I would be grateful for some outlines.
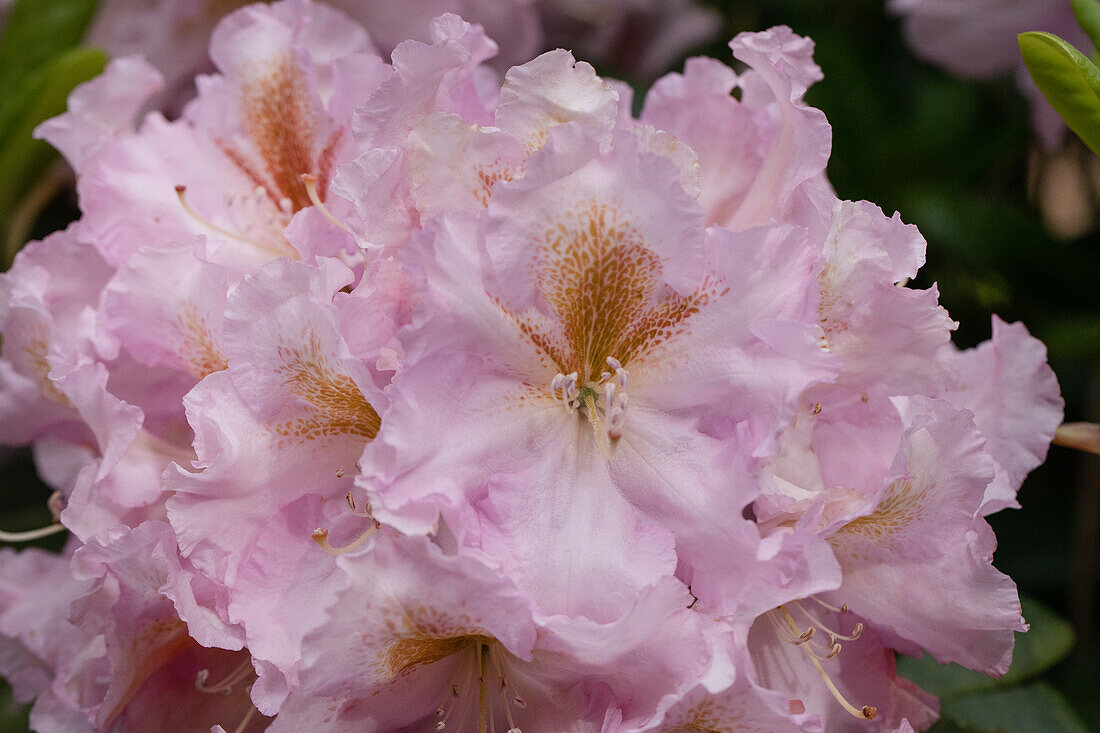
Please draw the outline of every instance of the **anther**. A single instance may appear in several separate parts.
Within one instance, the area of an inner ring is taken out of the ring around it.
[[[555,400],[562,402],[565,406],[569,414],[574,414],[577,408],[580,395],[577,387],[578,373],[574,372],[567,375],[559,373],[552,379],[551,386],[551,393]]]
[[[351,491],[348,491],[345,496],[346,502],[349,508],[350,513],[356,516],[373,519],[369,502],[365,506],[362,510],[359,508],[355,500]]]
[[[60,514],[64,509],[66,504],[64,496],[61,491],[55,490],[50,496],[46,503],[55,524],[60,522]]]

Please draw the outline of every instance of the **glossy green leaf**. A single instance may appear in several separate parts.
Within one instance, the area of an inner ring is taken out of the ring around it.
[[[0,139],[27,100],[35,77],[39,75],[41,69],[62,53],[80,44],[97,7],[99,0],[20,0],[10,10],[0,33],[0,71],[4,93],[0,95]]]
[[[0,169],[4,174],[0,178],[0,229],[5,235],[10,225],[10,219],[20,200],[56,153],[47,143],[32,138],[33,130],[42,122],[66,110],[67,98],[73,88],[99,74],[106,64],[106,56],[99,50],[85,47],[73,49],[60,55],[36,75],[25,105],[18,110],[6,135],[0,138]],[[5,251],[5,265],[14,253]]]
[[[1022,596],[1023,613],[1031,628],[1027,633],[1017,633],[1012,667],[1001,679],[995,679],[955,664],[939,665],[930,654],[919,659],[903,658],[898,659],[899,673],[946,701],[976,693],[1010,687],[1035,677],[1048,669],[1067,656],[1074,644],[1074,634],[1070,623],[1039,602]]]
[[[1018,40],[1023,59],[1034,81],[1054,109],[1061,115],[1068,125],[1093,151],[1100,155],[1100,69],[1069,43],[1052,34],[1041,32],[1020,33]]]
[[[24,75],[63,51],[80,44],[97,7],[99,0],[20,0],[10,10],[0,36],[0,65],[6,77],[10,75]]]
[[[1078,22],[1096,48],[1100,48],[1100,0],[1070,0]]]
[[[1048,684],[1040,682],[1015,688],[996,690],[984,693],[965,696],[942,702],[941,715],[949,724],[954,724],[964,730],[988,731],[992,732],[1027,731],[1031,733],[1087,733],[1087,729],[1061,694]]]

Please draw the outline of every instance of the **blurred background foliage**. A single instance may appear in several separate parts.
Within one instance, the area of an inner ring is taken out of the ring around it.
[[[1011,77],[989,82],[963,81],[916,60],[902,41],[898,20],[885,12],[882,0],[707,0],[723,17],[721,40],[694,52],[731,60],[725,41],[738,32],[785,24],[814,39],[825,78],[811,89],[806,100],[826,113],[834,131],[829,176],[840,198],[870,200],[918,225],[928,242],[928,261],[914,287],[940,286],[942,302],[960,324],[955,341],[965,349],[990,336],[990,314],[1021,321],[1046,343],[1066,401],[1066,421],[1100,421],[1100,300],[1092,277],[1100,273],[1100,235],[1096,230],[1100,185],[1100,161],[1070,134],[1060,150],[1040,151],[1032,139],[1028,106]],[[1053,446],[1047,462],[1028,478],[1019,495],[1022,511],[1004,511],[990,518],[1000,542],[994,563],[1018,582],[1031,632],[1019,636],[1011,672],[999,681],[929,659],[899,660],[904,674],[943,698],[943,718],[935,731],[1086,731],[1100,718],[1100,637],[1097,633],[1098,543],[1100,536],[1100,458]],[[69,89],[102,69],[104,54],[78,45],[95,8],[95,0],[24,0],[12,11],[0,37],[0,219],[5,267],[23,240],[44,236],[78,215],[70,178],[49,148],[28,138],[35,124],[61,111]],[[15,531],[41,526],[51,521],[44,502],[50,491],[37,480],[29,452],[0,449],[0,528]],[[26,711],[0,688],[0,731],[26,731]],[[597,70],[635,83],[640,101],[648,80],[632,79],[629,70],[606,65]],[[59,550],[64,538],[53,537],[36,544]]]

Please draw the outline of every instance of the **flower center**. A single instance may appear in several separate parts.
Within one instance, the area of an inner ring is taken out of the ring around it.
[[[579,386],[577,371],[566,375],[558,373],[551,382],[551,392],[554,398],[563,403],[570,414],[582,411],[588,419],[601,451],[608,456],[621,436],[628,404],[627,392],[628,372],[615,357],[606,357],[606,364],[612,371],[602,371],[598,379]]]

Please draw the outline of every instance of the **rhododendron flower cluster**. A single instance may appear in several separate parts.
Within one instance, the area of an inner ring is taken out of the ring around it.
[[[991,565],[995,539],[984,517],[1009,505],[1061,422],[1062,402],[1043,347],[1020,325],[994,321],[991,341],[959,352],[936,290],[906,287],[925,259],[920,233],[869,203],[839,201],[825,177],[831,128],[801,97],[821,76],[810,41],[783,27],[737,36],[729,46],[745,71],[702,57],[656,82],[633,118],[631,90],[558,49],[499,74],[488,64],[498,48],[479,26],[447,13],[429,22],[430,41],[400,42],[387,62],[356,23],[329,7],[293,0],[241,9],[222,20],[209,43],[216,74],[197,78],[198,96],[177,120],[135,114],[161,86],[160,74],[139,58],[121,58],[71,96],[68,112],[38,129],[76,168],[82,219],[26,249],[0,281],[0,439],[31,446],[67,542],[64,552],[0,550],[0,668],[40,731],[543,731],[918,730],[937,718],[937,699],[896,674],[895,653],[928,654],[997,676],[1009,668],[1015,631],[1026,629],[1014,583]]]

